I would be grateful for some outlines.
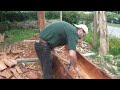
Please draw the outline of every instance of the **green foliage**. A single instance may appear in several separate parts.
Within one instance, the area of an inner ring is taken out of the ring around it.
[[[104,56],[104,60],[108,62],[111,62],[109,61],[113,59],[113,55],[107,54],[105,55]]]
[[[109,44],[110,48],[110,53],[114,55],[120,55],[120,39],[116,37],[112,37],[114,36],[110,37],[110,38],[109,42],[110,40]]]
[[[34,34],[39,32],[39,30],[36,31],[32,29],[11,29],[13,30],[5,31],[5,43],[12,43],[26,39],[34,35]]]
[[[93,43],[93,32],[91,31],[85,36],[84,41],[88,42],[92,47]],[[99,45],[98,35],[97,34],[97,38],[96,41],[97,39],[96,43],[97,41],[96,47],[93,48],[93,51],[96,51],[94,52],[98,51]]]
[[[79,15],[78,11],[63,11],[63,21],[70,22],[68,23],[74,24],[78,24],[80,20],[80,13]]]
[[[60,17],[60,11],[46,11],[45,14],[46,19],[59,19]]]
[[[120,55],[120,39],[116,37],[110,36],[109,41],[109,46],[110,50],[109,53],[113,55]],[[93,45],[93,32],[89,32],[84,39],[84,40],[90,44],[91,45]],[[97,44],[95,49],[94,47],[95,51],[98,50],[99,46],[98,36],[97,39]]]
[[[120,14],[113,13],[109,12],[106,13],[107,21],[108,22],[112,23],[111,22],[111,20],[115,18],[119,18],[120,20]]]
[[[28,11],[26,12],[16,11],[0,11],[0,22],[11,21],[9,22],[18,21],[32,20],[37,20],[37,12],[33,11],[35,12]]]
[[[91,46],[93,42],[93,32],[90,32],[85,36],[84,41],[88,42]]]
[[[90,30],[91,23],[93,20],[93,13],[89,14],[85,14],[84,12],[72,11],[63,11],[63,20],[72,24],[81,24],[79,23],[83,24],[82,23],[86,24],[89,28]]]
[[[117,61],[117,67],[120,67],[120,61]]]

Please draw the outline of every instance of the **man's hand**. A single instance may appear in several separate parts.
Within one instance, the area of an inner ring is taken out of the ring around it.
[[[69,50],[70,61],[74,68],[75,66],[76,68],[77,62],[77,60],[76,51],[72,50]]]
[[[80,77],[80,68],[79,70],[78,65],[77,58],[76,51],[72,50],[69,50],[70,60],[71,63],[70,66],[73,65],[74,68],[77,72]],[[70,67],[69,66],[69,68],[70,68]]]

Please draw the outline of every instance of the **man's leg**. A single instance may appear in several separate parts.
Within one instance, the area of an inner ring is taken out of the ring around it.
[[[35,49],[38,57],[40,61],[42,66],[43,74],[44,75],[43,78],[46,79],[52,79],[53,77],[52,66],[52,62],[53,62],[51,54],[51,50],[49,46],[49,45],[44,42],[41,42],[37,43],[36,41],[35,45]]]

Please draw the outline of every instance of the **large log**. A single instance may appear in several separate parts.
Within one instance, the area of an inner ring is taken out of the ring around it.
[[[85,79],[112,79],[112,77],[103,71],[97,66],[95,65],[86,58],[80,54],[78,52],[77,54],[78,60],[80,71],[81,69],[81,76]],[[61,60],[59,60],[63,58],[59,58],[56,54],[53,54],[54,58],[54,65],[53,69],[55,77],[55,78],[60,79],[75,79],[74,75],[70,72],[69,71],[65,66],[66,65],[62,64]]]
[[[78,53],[77,52],[78,61],[81,74],[82,78],[87,79],[112,79],[112,77],[100,69],[99,67],[92,63],[92,62],[82,55]],[[76,79],[75,75],[74,75],[67,69],[66,65],[61,62],[65,60],[59,56],[57,55],[60,55],[56,53],[52,53],[53,57],[53,62],[54,62],[53,66],[53,70],[54,78],[57,79]],[[27,58],[29,59],[17,59],[18,62],[35,62],[39,60],[36,58],[31,59],[33,58],[31,58]]]

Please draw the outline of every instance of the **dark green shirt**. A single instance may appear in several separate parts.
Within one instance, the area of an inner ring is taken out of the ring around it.
[[[59,46],[68,44],[68,48],[71,50],[76,50],[76,47],[78,39],[78,35],[76,29],[76,27],[66,22],[62,21],[58,21],[56,22],[51,24],[47,26],[46,27],[40,34],[39,37],[48,42],[51,47],[53,48]]]

